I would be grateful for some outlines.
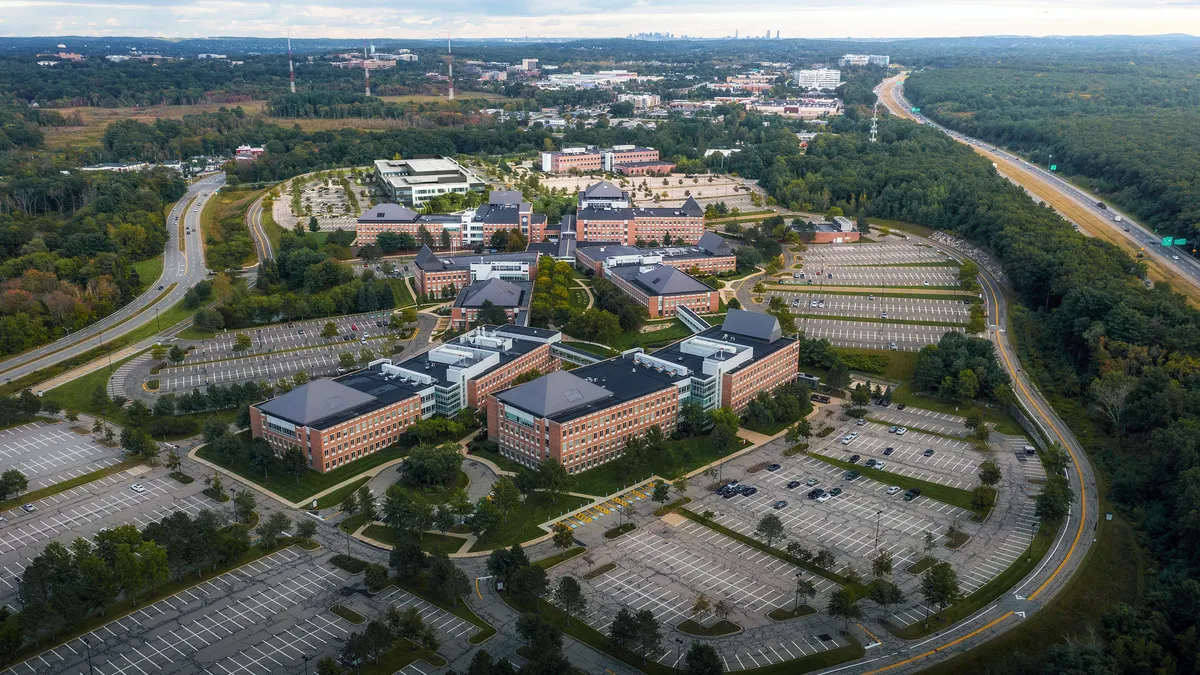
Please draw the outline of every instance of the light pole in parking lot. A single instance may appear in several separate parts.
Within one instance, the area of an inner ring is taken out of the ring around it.
[[[677,673],[681,672],[681,668],[677,665],[682,658],[682,652],[683,640],[679,638],[675,638],[675,642],[677,643],[677,657],[676,662],[675,669]]]
[[[94,675],[94,669],[92,663],[91,653],[90,648],[90,640],[86,637],[81,638],[85,644],[86,651],[89,670],[90,675]]]
[[[882,510],[877,510],[877,518],[875,538],[875,548],[877,552],[879,545],[880,523]]]
[[[308,667],[308,663],[310,659],[309,655],[305,654],[303,657],[305,675],[308,675],[309,671]]]

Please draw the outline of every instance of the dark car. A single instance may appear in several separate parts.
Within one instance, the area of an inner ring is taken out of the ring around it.
[[[870,468],[875,466],[877,462],[877,460],[870,458],[865,462],[864,466]]]
[[[929,448],[924,451],[923,456],[928,457],[932,457],[934,454],[934,450],[931,448]]]
[[[781,468],[781,465],[776,463],[772,463],[767,466],[767,470],[772,472],[777,471]]]
[[[906,409],[907,405],[902,403],[897,405],[897,410],[901,410],[901,411]]]
[[[739,494],[736,490],[726,489],[726,491],[720,494],[724,499],[729,499]]]
[[[802,484],[801,481],[795,480],[789,482],[786,486],[787,489],[794,489]]]
[[[862,475],[859,471],[855,471],[847,471],[845,475],[845,480],[852,481],[856,479]]]
[[[855,454],[850,457],[848,461],[853,464],[857,463],[861,458],[860,455]]]
[[[164,286],[162,285],[161,284],[158,288],[159,292],[160,291],[164,290]]]
[[[889,456],[894,452],[894,448],[892,447],[887,447],[883,452],[884,457],[885,456]]]
[[[903,496],[903,501],[912,501],[922,493],[918,488],[914,488],[905,492]]]
[[[751,496],[757,493],[757,488],[753,487],[746,487],[741,491],[744,496]]]
[[[843,492],[841,488],[837,487],[833,487],[829,492],[830,495],[835,497],[839,495]]]
[[[811,500],[815,500],[826,492],[820,488],[815,488],[807,493],[807,498]]]
[[[773,504],[773,508],[777,510],[786,507],[789,503],[785,500],[779,500]]]

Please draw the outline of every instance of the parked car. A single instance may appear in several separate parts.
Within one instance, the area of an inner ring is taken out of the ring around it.
[[[894,448],[892,447],[888,447],[881,453],[885,456],[889,456],[894,452]]]
[[[860,418],[856,423],[857,426],[865,426],[867,422],[865,418]]]
[[[35,512],[36,508],[32,503],[28,503],[21,506],[22,510],[28,513]]]
[[[889,433],[896,433],[898,428],[897,426],[893,425],[889,427],[888,432]]]
[[[806,494],[808,498],[813,500],[818,499],[821,495],[826,494],[824,490],[820,488],[815,488]]]
[[[907,405],[902,403],[897,405],[897,410],[901,410],[901,411],[906,409]]]
[[[865,466],[869,468],[872,468],[876,466],[877,462],[875,459],[871,458],[864,463],[864,467]]]
[[[886,494],[890,496],[894,495],[900,492],[900,488],[897,486],[891,486],[886,489]]]
[[[920,495],[920,489],[914,488],[905,492],[903,496],[903,501],[912,501]]]
[[[132,484],[129,488],[133,491],[137,493],[142,493],[146,490],[145,486],[139,483]]]
[[[877,461],[874,467],[877,470],[882,470],[886,467],[886,463],[881,461]]]
[[[831,495],[827,493],[824,493],[815,498],[817,502],[822,503],[827,501],[831,499]]]
[[[833,487],[829,492],[829,496],[835,497],[839,495],[844,491],[839,487]]]
[[[844,478],[847,481],[852,481],[856,479],[861,476],[860,472],[855,470],[851,470],[846,472]]]
[[[806,485],[811,487],[815,485],[819,482],[817,478],[808,478],[805,482]]]
[[[934,451],[932,448],[928,448],[924,451],[923,456],[926,457],[930,457],[934,456]]]
[[[902,435],[906,434],[908,430],[907,429],[906,427],[898,427],[896,433],[898,435]]]
[[[789,503],[785,500],[779,500],[773,504],[773,508],[777,510],[786,507]]]
[[[849,463],[854,464],[858,462],[861,458],[861,456],[857,454],[850,456],[849,460]]]
[[[787,489],[794,489],[802,484],[801,481],[795,480],[789,482],[786,486]]]
[[[747,496],[752,496],[757,493],[757,488],[753,487],[745,487],[741,489],[742,495]]]
[[[767,466],[767,470],[771,472],[778,471],[781,467],[781,465],[777,463],[772,463]]]

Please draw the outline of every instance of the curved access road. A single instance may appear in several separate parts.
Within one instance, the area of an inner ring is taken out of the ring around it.
[[[201,179],[189,185],[187,192],[172,208],[166,223],[168,233],[162,274],[156,282],[150,284],[144,293],[112,314],[71,335],[0,362],[0,378],[9,381],[78,355],[155,320],[156,310],[164,311],[180,301],[191,286],[206,277],[208,271],[204,261],[200,214],[211,195],[224,184],[225,174],[219,173]],[[185,232],[180,232],[179,223],[182,218]],[[180,234],[184,239],[181,251]]]
[[[274,258],[274,252],[270,241],[266,234],[262,223],[263,201],[266,195],[264,194],[251,205],[246,214],[246,223],[255,245],[257,256],[260,261]]]
[[[1084,191],[1053,173],[1042,169],[1007,151],[936,124],[918,112],[913,112],[912,105],[902,94],[906,72],[884,80],[874,91],[893,115],[933,127],[970,147],[993,162],[1000,173],[1040,200],[1050,205],[1065,218],[1086,233],[1121,247],[1132,257],[1142,253],[1150,278],[1171,282],[1174,288],[1194,303],[1200,304],[1200,261],[1178,248],[1162,247],[1160,236],[1110,205],[1103,209],[1098,207],[1099,198]],[[1196,247],[1189,244],[1188,250]]]
[[[896,646],[897,640],[887,638],[877,654],[868,650],[868,660],[832,672],[879,673],[916,673],[937,662],[951,658],[1019,625],[1024,620],[1044,607],[1054,595],[1063,589],[1073,573],[1080,567],[1092,543],[1099,522],[1098,493],[1093,469],[1079,442],[1022,369],[1015,349],[1009,339],[1007,298],[998,280],[980,264],[980,279],[988,307],[988,338],[995,345],[1000,362],[1012,380],[1012,388],[1021,407],[1049,440],[1061,444],[1070,454],[1071,462],[1067,476],[1076,497],[1069,516],[1060,528],[1048,553],[1034,570],[999,598],[965,621],[930,637]],[[924,238],[924,242],[948,252],[961,261],[970,257],[944,242]]]

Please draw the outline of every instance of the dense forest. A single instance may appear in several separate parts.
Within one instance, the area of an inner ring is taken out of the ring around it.
[[[1083,59],[1073,63],[1020,60],[930,69],[911,75],[905,86],[908,97],[935,121],[973,136],[1016,150],[1044,167],[1052,156],[1059,172],[1080,177],[1083,182],[1162,233],[1191,238],[1197,237],[1200,212],[1200,128],[1196,123],[1200,91],[1195,85],[1197,63],[1138,55],[1137,61]]]

